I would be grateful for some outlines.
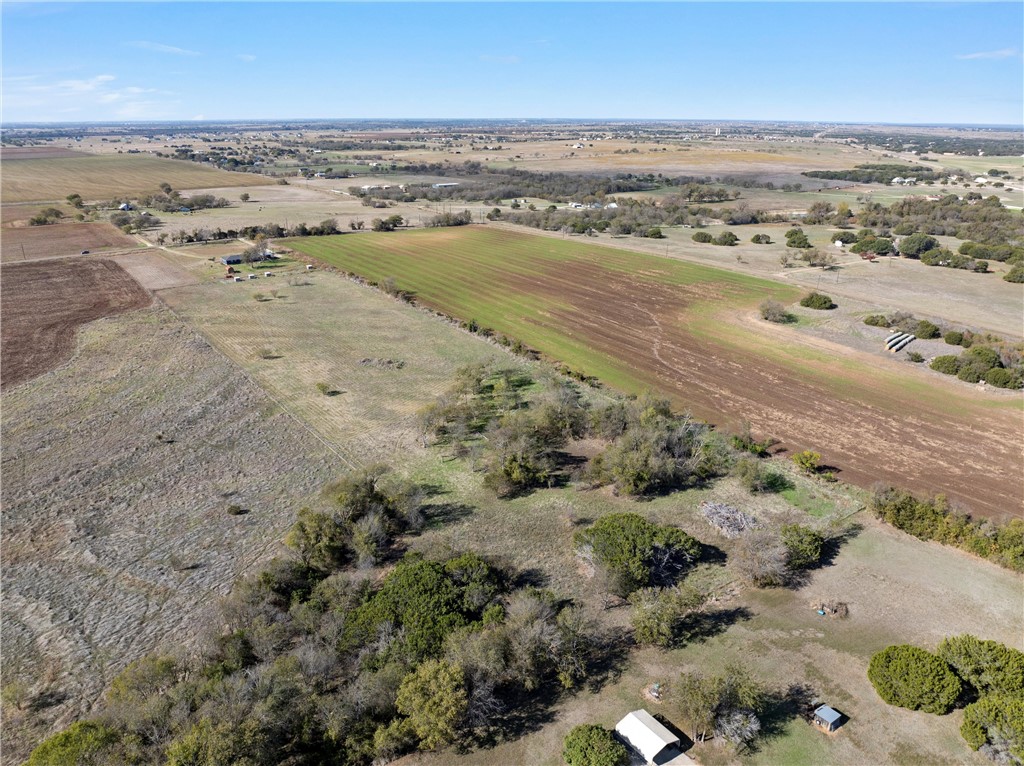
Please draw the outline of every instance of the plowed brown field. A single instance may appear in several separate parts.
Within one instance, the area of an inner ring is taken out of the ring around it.
[[[6,265],[0,271],[0,323],[2,327],[2,343],[0,347],[0,384],[5,388],[32,378],[57,367],[71,356],[75,346],[77,327],[93,320],[148,305],[152,296],[122,268],[111,260],[82,258]]]

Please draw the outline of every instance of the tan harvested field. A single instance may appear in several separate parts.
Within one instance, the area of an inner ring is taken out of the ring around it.
[[[0,149],[0,161],[6,162],[31,159],[48,159],[89,156],[86,153],[54,145],[44,145],[40,146],[29,146],[21,147],[5,146]]]
[[[236,580],[282,550],[281,539],[300,506],[320,507],[319,490],[343,468],[338,458],[303,425],[284,412],[248,377],[166,309],[155,307],[94,322],[84,329],[74,360],[52,373],[3,392],[2,445],[4,531],[1,550],[4,579],[2,622],[5,684],[16,679],[26,683],[37,702],[22,712],[5,710],[3,733],[4,762],[19,763],[46,733],[87,713],[113,677],[129,662],[161,646],[168,651],[201,643],[214,604]],[[231,503],[248,512],[237,517],[226,514]]]
[[[274,182],[256,174],[237,173],[209,168],[194,163],[142,155],[82,155],[25,159],[5,164],[0,182],[0,195],[5,203],[15,202],[62,200],[71,193],[78,193],[87,201],[108,200],[112,198],[156,192],[163,181],[178,189],[202,189],[227,186],[258,186]]]
[[[154,291],[195,284],[200,280],[195,275],[176,263],[174,259],[158,249],[151,248],[130,253],[111,256],[111,258],[146,289]]]
[[[92,320],[147,306],[152,296],[120,266],[108,259],[76,258],[8,265],[1,270],[2,302],[0,313],[2,320],[2,385],[6,388],[31,379],[62,364],[70,358],[75,347],[78,328]]]
[[[96,251],[139,247],[139,241],[106,222],[91,223],[66,223],[41,226],[4,228],[0,234],[0,262],[6,263],[44,258],[56,258],[80,254],[82,250]]]

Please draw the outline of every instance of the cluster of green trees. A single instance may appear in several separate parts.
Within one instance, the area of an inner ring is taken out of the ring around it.
[[[830,224],[842,227],[847,226],[853,214],[848,203],[840,202],[837,207],[826,201],[818,201],[811,204],[803,220],[807,224]]]
[[[919,154],[926,152],[949,153],[977,157],[981,151],[988,156],[1021,156],[1024,152],[1024,139],[1016,138],[996,138],[962,135],[939,136],[931,134],[896,133],[841,129],[833,133],[836,137],[853,139],[867,145],[873,145],[895,152],[915,152]]]
[[[371,227],[374,232],[391,232],[403,225],[405,219],[400,215],[393,215],[383,219],[377,217],[371,221]]]
[[[533,379],[521,370],[485,365],[474,365],[459,370],[455,386],[420,413],[420,427],[425,438],[447,445],[455,456],[471,456],[484,470],[484,483],[500,497],[510,497],[535,487],[546,486],[555,481],[562,466],[561,448],[568,439],[580,437],[588,430],[587,406],[576,387],[554,375],[545,375],[528,399],[523,390],[535,385]]]
[[[1004,365],[1003,356],[995,349],[989,346],[973,345],[959,355],[941,355],[934,358],[930,365],[932,369],[950,375],[955,375],[960,379],[973,384],[983,380],[988,384],[1001,388],[1018,389],[1024,385],[1024,367],[1017,353],[1010,350],[1008,355],[1016,359],[1016,364],[1008,367]]]
[[[878,236],[870,229],[862,229],[853,236],[852,243],[850,239],[851,232],[843,232],[833,237],[833,241],[842,241],[846,244],[852,244],[850,251],[854,253],[870,253],[876,255],[890,255],[895,253],[895,247],[894,240],[889,237]]]
[[[144,212],[132,211],[118,211],[111,214],[109,219],[112,224],[126,233],[134,233],[159,226],[161,222],[159,218]]]
[[[139,206],[151,208],[164,212],[177,212],[185,208],[190,211],[214,208],[222,208],[229,207],[231,203],[225,198],[207,194],[199,194],[184,198],[177,190],[173,190],[167,183],[161,184],[162,192],[148,195],[139,199]]]
[[[446,227],[467,225],[472,223],[472,215],[469,210],[464,210],[460,213],[455,213],[447,212],[431,217],[424,225],[428,227]]]
[[[918,181],[935,180],[942,178],[946,175],[946,171],[939,171],[922,165],[880,164],[862,164],[848,170],[821,170],[802,172],[803,176],[831,180],[844,180],[859,183],[871,183],[890,184],[895,177],[915,177]]]
[[[438,749],[499,732],[516,721],[521,708],[542,704],[586,677],[600,650],[595,629],[579,608],[537,588],[512,589],[512,576],[471,552],[435,559],[406,555],[383,578],[368,578],[344,568],[380,528],[409,528],[421,515],[416,488],[386,482],[384,473],[377,470],[353,475],[331,489],[338,502],[330,514],[302,513],[286,539],[297,555],[272,561],[263,572],[240,581],[206,628],[198,652],[149,656],[130,665],[112,684],[106,699],[90,717],[42,743],[28,759],[33,766],[73,763],[164,762],[171,766],[300,763],[368,764],[390,760],[413,749]]]
[[[681,489],[698,484],[727,470],[731,460],[726,443],[707,425],[686,416],[675,415],[667,401],[645,396],[638,399],[617,401],[593,412],[591,433],[612,443],[587,466],[586,477],[596,484],[611,483],[616,492],[629,495],[649,495]]]
[[[962,200],[955,194],[944,195],[939,200],[929,200],[923,197],[906,197],[887,206],[874,202],[865,202],[857,215],[858,225],[882,232],[889,231],[899,235],[908,235],[917,232],[932,235],[947,235],[987,245],[997,246],[1018,243],[1020,235],[1020,215],[1008,208],[995,195],[984,198],[979,194],[969,192]]]
[[[922,540],[933,540],[962,549],[1015,571],[1024,572],[1024,520],[1015,519],[1005,522],[996,522],[991,520],[973,521],[969,515],[951,510],[945,497],[940,495],[932,499],[918,499],[910,492],[889,487],[875,491],[870,504],[871,510],[880,519]]]
[[[772,696],[764,685],[758,681],[742,666],[732,664],[720,675],[711,675],[698,672],[684,672],[671,687],[669,693],[671,701],[689,725],[690,736],[694,741],[703,742],[711,735],[723,738],[734,744],[739,752],[748,747],[761,734],[763,717],[772,704]]]
[[[1012,244],[989,245],[968,241],[962,243],[958,249],[958,253],[974,259],[1003,262],[1015,265],[1024,264],[1024,246]]]
[[[890,646],[872,657],[867,675],[880,697],[889,704],[941,715],[949,712],[954,706],[966,704],[960,733],[972,749],[981,751],[996,763],[1024,763],[1024,653],[990,640],[982,640],[968,634],[944,638],[934,654],[918,647],[907,645]]]
[[[734,246],[739,242],[739,238],[731,231],[724,231],[720,233],[718,237],[712,237],[711,234],[705,231],[697,231],[692,237],[693,241],[700,243],[708,243],[720,246]]]

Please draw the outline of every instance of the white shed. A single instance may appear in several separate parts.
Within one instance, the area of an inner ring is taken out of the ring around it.
[[[644,709],[628,713],[615,727],[616,732],[641,754],[648,763],[666,763],[679,758],[681,754],[677,747],[681,741]],[[683,756],[686,762],[691,760]]]

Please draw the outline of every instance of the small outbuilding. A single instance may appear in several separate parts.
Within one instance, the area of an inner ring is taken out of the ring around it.
[[[230,265],[237,265],[242,263],[242,255],[229,255],[221,257],[221,263],[227,266]]]
[[[838,711],[826,705],[821,705],[814,711],[813,722],[825,731],[830,733],[836,731],[842,723],[843,715]]]
[[[679,750],[680,739],[644,709],[629,712],[615,727],[615,732],[643,757],[648,764],[680,764],[693,762]]]

